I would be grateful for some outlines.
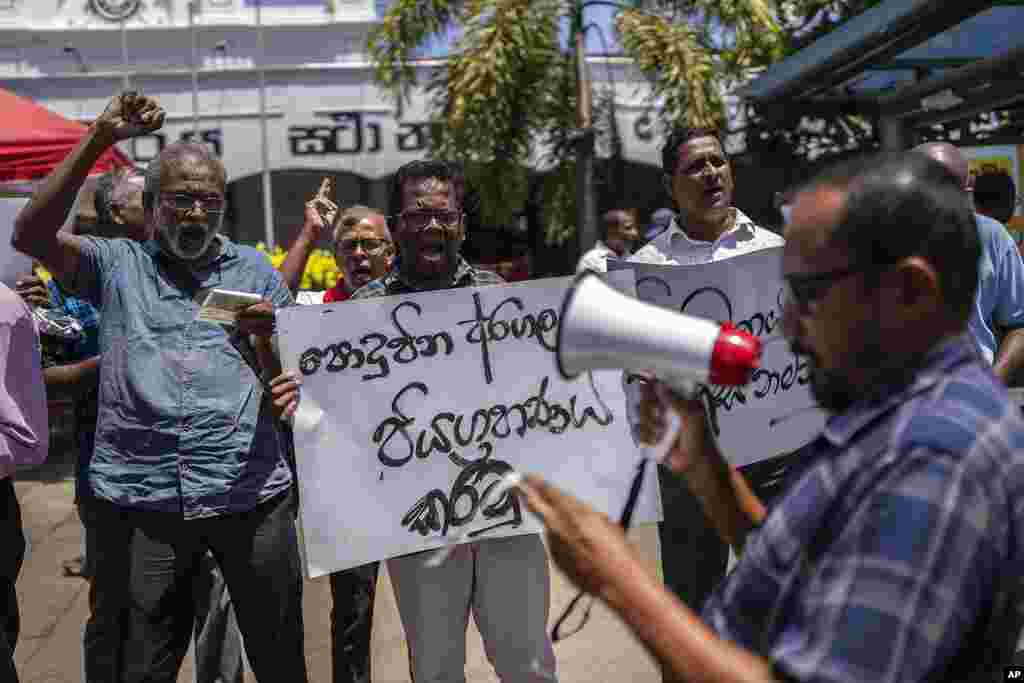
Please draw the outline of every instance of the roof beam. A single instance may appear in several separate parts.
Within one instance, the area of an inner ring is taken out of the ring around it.
[[[987,97],[984,88],[994,83],[1015,83],[1018,90],[1024,75],[1024,44],[990,59],[979,61],[926,79],[917,83],[906,85],[892,93],[878,98],[878,104],[882,111],[888,114],[899,116],[909,116],[917,114],[923,110],[922,99],[948,90],[955,93],[960,92],[962,99],[970,100],[969,105],[986,106]],[[978,91],[979,85],[983,89]]]
[[[848,80],[874,63],[884,62],[992,6],[995,0],[889,0],[849,20],[797,53],[773,66],[739,91],[742,96],[756,100],[790,97],[806,98]]]

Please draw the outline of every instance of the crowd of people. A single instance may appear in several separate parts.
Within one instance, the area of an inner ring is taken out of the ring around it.
[[[547,545],[535,533],[461,544],[439,565],[416,553],[387,560],[415,683],[465,681],[465,633],[472,613],[498,678],[507,683],[559,679],[549,626],[549,556],[572,580],[617,612],[660,665],[665,681],[971,681],[996,679],[1013,660],[1024,625],[1024,509],[1024,424],[1005,387],[1024,365],[1024,262],[995,209],[973,205],[977,187],[962,153],[950,144],[934,144],[831,168],[784,197],[785,235],[761,227],[735,206],[732,165],[715,130],[677,128],[665,139],[661,166],[673,210],[658,210],[643,233],[636,209],[616,209],[602,215],[602,239],[577,268],[605,273],[609,259],[678,266],[715,262],[762,249],[780,249],[784,330],[793,352],[809,359],[811,393],[830,416],[822,434],[797,451],[736,469],[723,457],[708,426],[708,404],[675,396],[655,379],[627,383],[627,413],[637,444],[662,440],[671,410],[683,423],[658,474],[665,521],[659,525],[664,579],[647,572],[619,526],[574,497],[531,475],[517,486],[518,494],[545,525]],[[25,545],[12,480],[17,467],[39,464],[47,453],[46,391],[74,396],[78,456],[75,496],[84,531],[83,557],[66,569],[89,580],[90,613],[83,637],[83,680],[94,683],[173,682],[194,638],[198,681],[240,682],[246,659],[259,681],[306,681],[295,459],[289,426],[301,400],[301,376],[281,370],[273,313],[286,306],[344,302],[460,287],[502,286],[502,276],[468,262],[461,253],[477,198],[458,164],[435,160],[412,161],[393,175],[386,207],[341,205],[326,182],[305,205],[302,229],[278,270],[261,253],[221,235],[227,175],[223,163],[202,144],[172,143],[142,172],[109,173],[94,194],[99,227],[86,232],[62,229],[93,164],[111,145],[161,128],[165,114],[157,101],[129,91],[114,97],[74,151],[43,181],[16,221],[12,245],[53,273],[49,284],[27,274],[14,291],[0,286],[0,502],[5,553],[0,562],[0,681],[17,681],[12,658],[19,627],[15,589]],[[330,575],[334,681],[371,681],[370,636],[379,562]],[[203,297],[212,287],[254,293],[261,298],[227,327],[196,318]],[[329,239],[342,279],[326,292],[300,292],[301,275],[316,244]],[[43,307],[76,321],[80,332],[43,354],[31,307]]]

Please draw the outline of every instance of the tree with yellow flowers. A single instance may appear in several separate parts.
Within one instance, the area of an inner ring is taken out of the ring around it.
[[[548,243],[564,243],[582,220],[596,221],[596,215],[578,214],[578,165],[591,161],[593,146],[581,146],[593,124],[587,104],[591,96],[582,68],[582,43],[587,9],[597,4],[618,7],[615,25],[621,44],[640,70],[650,78],[654,95],[663,101],[663,120],[704,126],[724,124],[723,93],[729,85],[745,77],[751,69],[779,58],[787,45],[778,16],[780,2],[772,0],[664,0],[657,2],[617,2],[606,0],[395,0],[368,41],[378,84],[400,102],[405,102],[417,84],[411,59],[415,51],[430,38],[445,35],[453,24],[462,31],[445,64],[426,85],[433,121],[431,154],[463,162],[480,193],[483,223],[503,226],[526,203],[529,164],[537,150],[543,150],[545,165],[553,170],[544,177],[544,228]],[[567,20],[571,29],[568,50],[560,43],[561,28]]]

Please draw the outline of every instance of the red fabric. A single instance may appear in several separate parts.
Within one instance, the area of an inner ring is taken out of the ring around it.
[[[348,300],[350,298],[350,294],[343,288],[343,281],[339,281],[336,285],[325,292],[324,303],[341,302]]]
[[[88,127],[81,123],[69,120],[29,100],[17,96],[0,88],[0,108],[3,124],[0,128],[0,182],[30,181],[44,177],[66,157],[87,132]],[[93,167],[90,173],[102,173],[113,168],[132,165],[129,159],[117,149],[111,149],[104,153]]]

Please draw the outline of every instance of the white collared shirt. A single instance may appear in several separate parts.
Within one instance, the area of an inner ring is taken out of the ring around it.
[[[667,265],[691,265],[719,261],[743,254],[784,245],[784,239],[775,233],[758,226],[740,210],[733,208],[735,215],[734,226],[715,241],[709,242],[692,239],[683,231],[678,222],[678,217],[673,219],[668,229],[639,250],[627,260],[634,262]]]
[[[602,241],[598,240],[593,247],[584,254],[580,259],[576,268],[576,273],[580,273],[586,270],[602,273],[607,273],[607,258],[618,258],[617,253],[611,249]]]

